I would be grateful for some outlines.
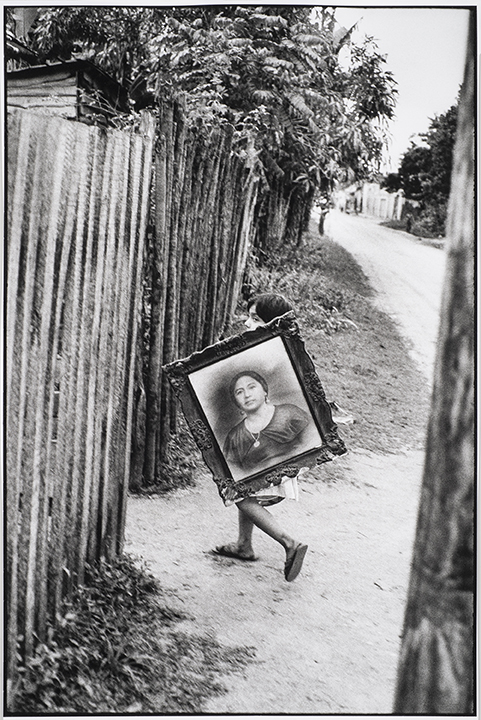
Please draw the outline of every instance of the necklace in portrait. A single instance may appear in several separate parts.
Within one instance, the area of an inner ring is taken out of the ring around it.
[[[249,432],[253,438],[254,440],[253,447],[259,447],[260,443],[259,439],[260,435],[260,432],[254,433],[249,430]]]

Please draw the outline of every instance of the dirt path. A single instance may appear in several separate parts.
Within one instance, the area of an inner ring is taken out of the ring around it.
[[[440,249],[424,244],[411,235],[381,226],[374,219],[348,215],[339,211],[331,211],[326,220],[326,232],[334,240],[340,244],[353,255],[371,281],[382,309],[387,312],[398,322],[401,333],[412,342],[412,354],[415,360],[428,379],[432,382],[432,374],[438,330],[442,283],[445,269],[445,253]]]
[[[208,713],[285,713],[390,714],[414,531],[416,499],[421,475],[422,453],[418,452],[388,457],[356,452],[336,462],[335,482],[302,482],[300,503],[285,502],[273,510],[283,525],[310,545],[303,572],[294,583],[286,583],[282,575],[283,555],[280,547],[262,533],[255,535],[259,562],[245,563],[212,556],[207,550],[235,536],[236,508],[224,509],[211,479],[205,475],[194,490],[177,491],[167,499],[129,499],[126,551],[144,558],[164,588],[172,589],[172,602],[193,615],[195,622],[184,623],[187,630],[201,634],[212,631],[222,644],[256,646],[256,657],[243,676],[236,674],[222,679],[230,693],[210,701],[204,711]],[[326,474],[326,467],[317,472]]]
[[[279,546],[259,531],[255,536],[259,562],[246,563],[213,556],[209,550],[218,544],[235,539],[237,512],[234,506],[225,510],[209,475],[199,478],[197,488],[177,491],[167,498],[129,498],[126,551],[143,558],[171,595],[172,602],[196,619],[184,622],[185,630],[200,634],[212,632],[221,643],[232,646],[245,645],[256,647],[256,660],[243,672],[221,678],[229,693],[209,701],[202,712],[220,714],[391,714],[395,678],[422,471],[423,453],[419,451],[383,456],[357,450],[320,468],[301,483],[300,503],[286,501],[272,510],[287,530],[310,545],[302,573],[294,583],[286,583],[282,573],[284,557]],[[411,335],[418,354],[430,375],[433,356],[424,333]],[[433,282],[435,297],[441,290]],[[360,220],[370,235],[369,224]]]

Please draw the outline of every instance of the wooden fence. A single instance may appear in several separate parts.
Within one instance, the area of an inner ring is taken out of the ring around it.
[[[160,108],[153,199],[154,212],[152,238],[148,276],[150,318],[146,352],[144,347],[145,413],[136,412],[137,420],[145,416],[145,429],[139,422],[132,468],[132,488],[156,481],[161,474],[170,434],[176,427],[176,402],[161,369],[162,365],[201,349],[216,340],[225,332],[237,303],[242,276],[254,230],[254,211],[258,188],[255,154],[246,151],[241,158],[233,149],[233,128],[218,128],[210,131],[186,127],[182,105],[165,101]]]
[[[147,119],[142,133],[105,130],[25,111],[8,112],[7,275],[7,343],[6,347],[7,407],[6,457],[7,463],[7,647],[10,678],[15,674],[17,640],[22,637],[21,652],[26,658],[31,654],[36,638],[44,639],[48,622],[53,620],[65,591],[82,580],[86,563],[118,552],[122,542],[129,469],[136,338],[141,302],[142,275],[152,162],[152,123]]]
[[[147,115],[140,133],[105,130],[17,109],[8,114],[7,303],[7,597],[9,677],[16,676],[16,644],[21,636],[20,654],[26,659],[32,654],[37,638],[43,641],[66,593],[83,581],[86,563],[117,554],[122,548],[127,490],[158,478],[170,435],[176,426],[176,406],[161,366],[215,341],[227,328],[238,298],[241,279],[253,233],[258,184],[255,153],[234,151],[232,128],[187,128],[181,104],[167,101],[160,105],[156,124]]]

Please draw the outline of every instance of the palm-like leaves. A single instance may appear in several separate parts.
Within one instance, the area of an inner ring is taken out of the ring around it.
[[[367,174],[371,163],[379,157],[382,137],[373,119],[392,117],[396,84],[371,38],[358,47],[351,43],[352,30],[336,29],[334,10],[320,7],[315,14],[308,6],[239,6],[176,8],[94,7],[82,8],[48,8],[43,10],[35,31],[35,47],[51,57],[60,47],[64,55],[76,51],[95,58],[109,72],[161,96],[167,92],[185,92],[187,112],[206,123],[230,121],[235,127],[239,151],[254,142],[265,162],[266,173],[282,174],[287,184],[315,187],[350,173],[360,177]],[[347,71],[340,66],[338,53],[346,44],[351,44],[351,66]]]

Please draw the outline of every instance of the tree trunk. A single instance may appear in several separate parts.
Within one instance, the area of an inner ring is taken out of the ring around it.
[[[429,422],[423,483],[402,643],[394,708],[395,714],[472,714],[474,710],[474,681],[473,672],[474,650],[473,612],[474,496],[474,204],[474,20],[471,16],[466,72],[460,102],[449,211],[447,268],[441,316],[431,414]]]

